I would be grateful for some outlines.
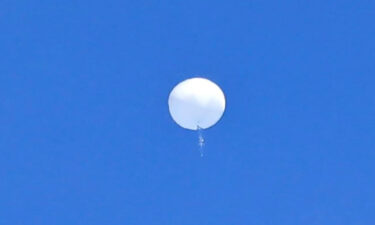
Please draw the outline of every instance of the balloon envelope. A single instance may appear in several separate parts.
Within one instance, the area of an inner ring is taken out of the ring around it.
[[[182,127],[187,129],[194,130],[201,128],[205,129],[214,125],[219,121],[223,114],[225,109],[225,96],[221,89],[216,84],[209,80],[204,78],[191,78],[179,83],[172,91],[169,96],[169,101],[168,99],[170,113],[174,121]]]

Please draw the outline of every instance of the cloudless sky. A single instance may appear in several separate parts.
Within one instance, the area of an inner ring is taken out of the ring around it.
[[[363,0],[269,1],[118,1],[77,1],[5,0],[0,2],[0,224],[9,225],[105,225],[260,225],[265,224],[368,225],[375,222],[375,2]],[[171,120],[167,104],[168,94],[177,83],[192,76],[203,76],[212,80],[222,87],[227,99],[227,109],[223,118],[217,125],[205,131],[205,156],[201,159],[197,146],[197,133],[181,128]]]

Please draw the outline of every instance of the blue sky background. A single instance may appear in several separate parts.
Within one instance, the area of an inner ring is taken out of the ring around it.
[[[0,5],[0,224],[22,225],[26,224],[49,225],[85,224],[96,225],[189,225],[310,224],[325,225],[374,224],[375,220],[375,20],[375,2],[362,0],[277,1],[98,1],[18,1],[4,0]],[[214,127],[205,131],[206,143],[204,158],[199,156],[196,133],[179,128],[170,118],[167,103],[168,93],[179,81],[198,75],[211,79],[221,86],[227,96],[227,110],[221,121]]]

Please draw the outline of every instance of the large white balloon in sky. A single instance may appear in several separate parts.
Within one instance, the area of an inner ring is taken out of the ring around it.
[[[223,92],[218,85],[207,79],[206,78],[194,78],[188,79],[178,84],[171,92],[168,99],[170,113],[174,121],[182,127],[190,130],[205,129],[214,125],[219,121],[223,114],[225,109],[225,97]]]

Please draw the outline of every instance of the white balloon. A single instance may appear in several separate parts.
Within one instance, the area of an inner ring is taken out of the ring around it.
[[[225,97],[223,91],[216,84],[209,80],[204,78],[191,78],[179,83],[171,92],[168,99],[170,113],[174,121],[182,127],[191,130],[196,130],[200,128],[205,129],[214,125],[219,121],[223,114],[225,109]]]

